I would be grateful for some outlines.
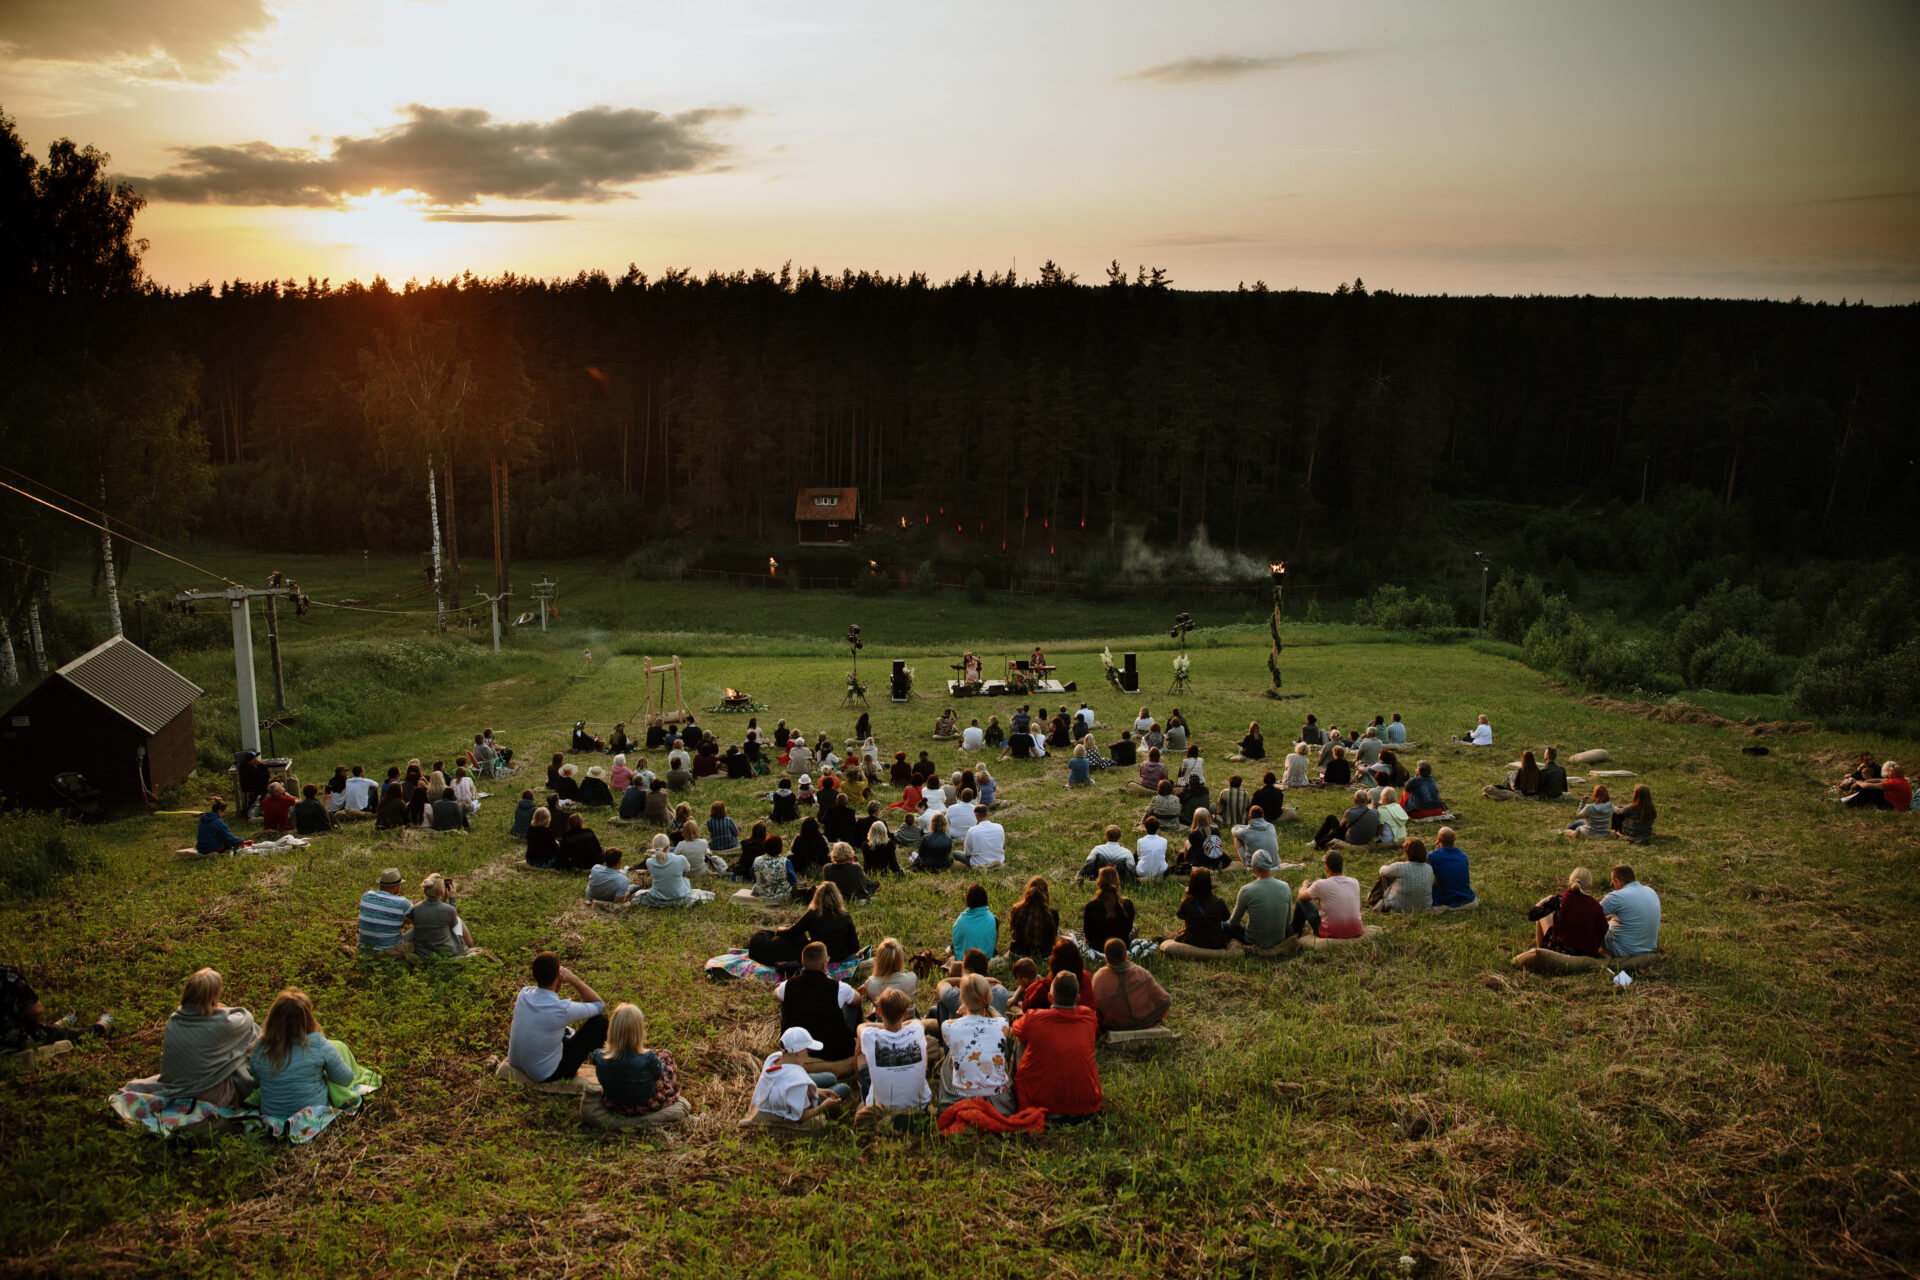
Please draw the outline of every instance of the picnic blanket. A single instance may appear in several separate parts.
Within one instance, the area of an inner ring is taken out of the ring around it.
[[[227,1122],[248,1131],[266,1130],[272,1137],[287,1137],[294,1145],[311,1141],[341,1115],[357,1111],[363,1098],[378,1089],[383,1082],[378,1074],[360,1065],[342,1041],[330,1040],[354,1074],[349,1085],[328,1084],[329,1103],[304,1109],[287,1117],[265,1117],[258,1111],[257,1092],[238,1107],[226,1108],[191,1099],[170,1099],[158,1094],[158,1075],[132,1081],[108,1097],[109,1108],[126,1123],[165,1139],[201,1125],[201,1133]]]
[[[723,954],[709,959],[705,966],[708,976],[715,979],[752,979],[773,986],[782,981],[784,977],[778,970],[752,960],[744,948],[734,948]],[[826,971],[830,978],[850,982],[862,963],[862,957],[854,956],[839,962],[830,963]]]
[[[174,856],[181,859],[214,858],[243,855],[261,855],[284,852],[309,847],[310,840],[289,834],[270,841],[261,841],[220,852],[202,853],[190,845],[175,851]]]
[[[996,1134],[1046,1131],[1046,1113],[1043,1108],[1035,1107],[1024,1108],[1009,1116],[1001,1114],[986,1098],[965,1098],[940,1112],[937,1122],[938,1131],[947,1137],[969,1132]]]

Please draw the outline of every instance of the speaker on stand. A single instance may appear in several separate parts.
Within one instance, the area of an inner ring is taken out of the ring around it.
[[[906,662],[900,658],[892,661],[891,692],[891,700],[895,702],[905,702],[910,699],[911,683],[905,672]]]
[[[1123,669],[1121,675],[1121,684],[1123,689],[1130,693],[1137,693],[1139,689],[1138,676],[1136,664],[1136,653],[1128,652],[1123,655]]]

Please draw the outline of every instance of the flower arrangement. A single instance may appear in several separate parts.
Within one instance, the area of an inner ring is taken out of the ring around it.
[[[1103,647],[1101,657],[1105,677],[1108,683],[1117,690],[1124,689],[1119,673],[1115,666],[1110,647]]]
[[[1189,676],[1190,660],[1188,654],[1182,653],[1175,656],[1173,660],[1173,667],[1176,678],[1184,680]]]
[[[861,683],[856,671],[849,671],[846,676],[846,689],[848,698],[864,698],[867,692],[866,687]]]

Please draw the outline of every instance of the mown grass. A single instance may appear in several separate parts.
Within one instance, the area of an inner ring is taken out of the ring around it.
[[[1494,650],[1345,643],[1289,647],[1287,702],[1266,700],[1263,626],[1194,652],[1195,695],[1182,699],[1220,783],[1229,744],[1257,717],[1276,741],[1311,708],[1328,724],[1401,711],[1458,809],[1483,908],[1450,918],[1391,922],[1379,947],[1277,962],[1154,965],[1175,997],[1176,1045],[1101,1056],[1108,1111],[1100,1124],[1015,1140],[831,1136],[795,1147],[742,1137],[735,1128],[774,1025],[765,990],[706,982],[700,962],[745,938],[757,919],[718,903],[688,913],[603,916],[578,904],[579,883],[524,869],[498,798],[466,839],[347,833],[291,857],[173,862],[190,818],[127,818],[98,829],[101,863],[38,898],[0,903],[7,959],[32,973],[54,1010],[114,1008],[125,1032],[0,1088],[0,1253],[13,1273],[513,1276],[590,1270],[647,1274],[1398,1275],[1405,1254],[1421,1276],[1910,1274],[1919,1263],[1913,966],[1917,819],[1840,811],[1822,787],[1859,748],[1907,759],[1915,744],[1799,734],[1766,737],[1770,756],[1743,756],[1741,731],[1650,723],[1577,702]],[[283,985],[308,990],[327,1028],[388,1077],[364,1113],[298,1150],[237,1138],[195,1153],[124,1132],[102,1103],[114,1084],[156,1070],[162,1024],[184,975],[202,963],[222,969],[232,998],[261,1012]],[[1599,872],[1623,849],[1559,839],[1571,807],[1484,803],[1477,793],[1523,745],[1605,746],[1655,789],[1661,837],[1631,857],[1665,900],[1668,961],[1623,992],[1599,978],[1536,979],[1507,964],[1530,936],[1523,910],[1582,860]],[[581,1130],[568,1099],[520,1095],[488,1077],[528,957],[551,946],[609,997],[642,1003],[656,1044],[676,1052],[697,1119],[665,1134],[612,1138]],[[449,753],[484,720],[519,749],[530,781],[575,718],[602,728],[639,707],[637,640],[609,631],[587,669],[574,630],[451,670],[365,734],[299,754],[303,774]],[[1106,821],[1138,812],[1111,777],[1073,794],[1052,762],[1002,768],[1011,863],[984,880],[1002,913],[1028,874],[1048,874],[1071,919],[1085,895],[1065,884]],[[507,964],[411,968],[344,957],[357,895],[385,865],[455,876],[468,924]],[[748,689],[793,726],[846,734],[837,620],[825,606],[797,629],[823,648],[716,655],[688,642],[688,697],[701,706],[725,684]],[[892,884],[857,913],[863,939],[941,947],[968,879],[950,874]],[[1062,626],[1049,649],[1109,723],[1135,711],[1099,681],[1098,631]],[[954,655],[897,635],[868,611],[863,668],[910,656],[928,689]],[[709,627],[693,587],[639,585],[634,613],[676,634]],[[886,749],[928,747],[934,697],[899,708],[876,697],[872,717]],[[1147,929],[1169,930],[1178,889],[1156,884],[1134,890]],[[1143,651],[1144,702],[1165,712],[1168,655]],[[1484,710],[1497,728],[1493,754],[1444,745]],[[749,783],[723,783],[701,792],[750,817]],[[1303,807],[1315,822],[1334,802],[1315,794]]]

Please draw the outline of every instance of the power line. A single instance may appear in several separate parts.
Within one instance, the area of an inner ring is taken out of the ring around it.
[[[111,535],[115,532],[108,527],[57,505],[5,481],[0,481],[0,489],[6,489],[79,522]],[[206,576],[216,578],[232,586],[244,585],[224,575],[197,565],[123,534],[119,534],[123,539],[151,553],[180,564]]]
[[[121,517],[97,507],[86,501],[64,492],[53,485],[0,462],[0,469],[30,483],[50,491],[85,510],[91,511],[109,521],[116,521],[127,529],[165,545],[177,546],[181,544],[147,531]]]

